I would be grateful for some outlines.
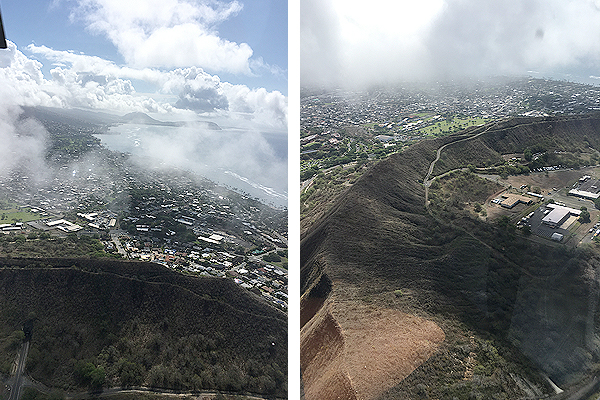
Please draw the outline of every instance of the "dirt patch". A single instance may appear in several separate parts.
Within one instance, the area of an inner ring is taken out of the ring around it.
[[[538,172],[525,175],[509,176],[506,182],[510,183],[512,186],[518,188],[522,185],[529,185],[532,187],[536,186],[540,188],[543,194],[546,193],[554,188],[562,188],[573,185],[572,184],[584,175],[592,175],[595,169],[596,168],[584,168],[586,169],[574,170],[549,171],[548,173]]]
[[[380,309],[356,302],[335,304],[332,312],[341,327],[345,343],[345,367],[359,399],[374,399],[392,387],[398,384],[420,365],[432,356],[445,337],[444,332],[433,322],[392,309]]]
[[[398,384],[425,361],[433,355],[446,336],[440,327],[431,321],[392,309],[378,308],[355,300],[336,303],[330,296],[323,306],[303,328],[301,334],[301,364],[306,400],[319,399],[374,399]]]
[[[301,331],[301,366],[305,400],[355,400],[356,397],[349,378],[344,368],[343,362],[344,340],[342,336],[340,327],[329,312],[328,305],[324,306],[304,327]]]

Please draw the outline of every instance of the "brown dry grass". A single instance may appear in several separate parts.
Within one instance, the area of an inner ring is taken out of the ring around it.
[[[306,400],[319,399],[374,399],[398,384],[425,361],[433,355],[445,338],[444,332],[434,322],[395,310],[368,305],[358,300],[335,302],[332,295],[301,331],[301,362]]]
[[[304,326],[301,332],[301,361],[302,377],[304,384],[305,396],[306,400],[355,400],[356,397],[349,378],[345,370],[343,363],[344,340],[339,326],[329,311],[328,305],[324,305],[320,311]]]

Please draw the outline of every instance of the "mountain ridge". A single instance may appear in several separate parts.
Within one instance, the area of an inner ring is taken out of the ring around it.
[[[213,389],[281,396],[286,394],[285,380],[287,365],[287,317],[255,295],[224,279],[193,277],[179,274],[157,264],[108,260],[68,259],[14,259],[0,258],[0,298],[4,307],[0,311],[0,345],[5,346],[4,337],[21,328],[26,321],[34,316],[30,355],[27,364],[27,373],[50,387],[72,390],[83,384],[74,373],[79,362],[89,362],[106,372],[106,384],[110,386],[144,385],[175,390]],[[3,351],[2,367],[12,364],[12,359]],[[131,370],[123,369],[125,364],[131,366]]]
[[[556,310],[568,307],[586,316],[594,312],[583,298],[569,295],[579,284],[584,292],[593,292],[593,283],[582,278],[585,270],[597,267],[598,255],[588,249],[578,250],[534,244],[512,233],[456,212],[448,222],[441,214],[429,214],[425,207],[423,180],[438,148],[447,143],[456,142],[446,148],[434,171],[436,175],[472,164],[484,166],[491,155],[522,152],[526,147],[545,141],[549,150],[579,150],[589,147],[599,148],[600,118],[596,114],[583,117],[517,118],[438,139],[423,141],[376,164],[337,198],[329,210],[306,231],[301,240],[301,320],[307,329],[312,318],[324,318],[318,306],[336,300],[338,308],[350,310],[356,305],[370,304],[379,309],[392,308],[433,321],[447,333],[445,342],[434,356],[422,362],[410,376],[421,376],[421,380],[411,386],[406,383],[390,384],[378,398],[419,398],[415,384],[426,385],[428,394],[444,397],[466,391],[462,378],[433,387],[432,376],[439,380],[447,358],[460,360],[464,364],[470,352],[462,350],[466,345],[482,359],[494,359],[494,354],[500,354],[494,362],[472,361],[478,372],[489,370],[514,382],[503,389],[491,376],[481,375],[488,388],[475,385],[467,392],[498,391],[513,397],[525,396],[523,390],[503,370],[492,366],[508,363],[504,369],[532,383],[530,389],[539,393],[552,391],[537,374],[543,370],[561,385],[572,385],[588,373],[592,364],[584,363],[576,368],[578,357],[567,351],[596,356],[598,347],[584,345],[586,333],[577,328],[568,347],[556,354],[555,366],[549,367],[542,353],[542,346],[535,347],[532,333],[520,325],[512,324],[527,315],[534,321],[538,318],[534,308],[528,308],[523,296],[529,290],[568,301],[562,306],[554,306]],[[548,288],[542,288],[536,280],[544,270],[553,271],[547,278]],[[481,133],[484,128],[490,130],[471,141],[458,141]],[[564,319],[563,325],[576,324],[577,317]],[[564,329],[556,328],[559,336],[565,334]],[[558,316],[552,320],[551,325],[559,324]],[[469,342],[469,331],[473,332],[475,338]],[[490,334],[493,339],[491,346],[486,341]],[[300,337],[310,333],[304,327]],[[527,261],[527,257],[536,261],[537,266]],[[518,337],[525,342],[516,346]],[[559,351],[552,342],[549,348]]]

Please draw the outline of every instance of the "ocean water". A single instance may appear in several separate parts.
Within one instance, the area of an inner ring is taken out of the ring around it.
[[[258,198],[263,202],[280,208],[287,207],[287,132],[264,132],[252,130],[229,128],[221,130],[207,130],[196,126],[171,127],[130,124],[124,124],[111,127],[108,134],[96,135],[107,148],[143,157],[158,165],[173,166],[192,171],[217,183]]]

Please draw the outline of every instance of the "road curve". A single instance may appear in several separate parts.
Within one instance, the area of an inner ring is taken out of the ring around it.
[[[441,156],[441,152],[447,147],[451,145],[465,141],[472,140],[488,132],[492,128],[498,125],[498,123],[504,120],[500,120],[489,124],[489,126],[481,132],[472,136],[471,136],[454,141],[445,144],[438,148],[435,160],[431,163],[427,174],[423,182],[425,189],[425,208],[429,209],[428,195],[428,191],[430,186],[433,179],[430,180],[430,176],[432,175],[435,165],[439,160]]]

